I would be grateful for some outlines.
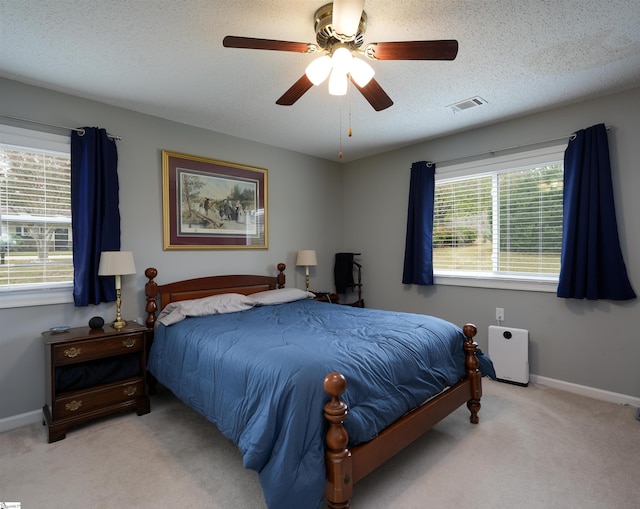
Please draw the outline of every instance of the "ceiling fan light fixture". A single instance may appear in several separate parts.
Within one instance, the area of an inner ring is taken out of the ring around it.
[[[367,85],[373,77],[375,73],[374,69],[368,63],[363,60],[354,57],[352,60],[350,69],[349,73],[358,86],[363,87]]]
[[[325,55],[312,61],[306,68],[305,73],[308,79],[316,86],[317,86],[324,82],[327,78],[332,69],[332,59],[327,55]]]
[[[329,90],[332,95],[345,95],[349,91],[350,81],[376,111],[381,111],[393,105],[393,101],[373,77],[376,72],[364,62],[359,62],[357,56],[363,56],[373,60],[454,60],[458,52],[458,40],[423,40],[369,43],[362,49],[368,22],[367,13],[363,10],[364,0],[334,0],[316,10],[313,18],[317,45],[283,40],[233,36],[225,36],[223,40],[224,47],[316,54],[321,57],[307,66],[305,72],[275,103],[279,105],[291,106],[315,85],[321,84],[329,77]]]
[[[340,46],[333,50],[332,59],[333,70],[334,69],[339,72],[346,75],[350,70],[353,58],[351,51],[345,46]]]
[[[330,95],[339,96],[346,95],[348,88],[348,81],[347,74],[340,72],[334,68],[331,73],[329,80],[328,89]]]

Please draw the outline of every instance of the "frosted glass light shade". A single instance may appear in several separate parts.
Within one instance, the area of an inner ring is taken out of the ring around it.
[[[333,3],[332,18],[333,29],[339,34],[346,36],[354,36],[358,29],[364,6],[365,0],[341,0],[343,1]]]
[[[325,55],[312,61],[307,67],[305,71],[306,76],[316,87],[327,79],[332,68],[331,56]]]
[[[373,77],[375,73],[374,69],[365,61],[357,58],[353,58],[351,62],[350,70],[350,74],[354,81],[361,87],[363,87],[367,85]]]
[[[345,46],[341,46],[333,51],[332,60],[333,69],[343,74],[347,74],[349,72],[353,58],[352,53]]]
[[[329,79],[329,83],[328,87],[330,95],[339,96],[346,95],[348,88],[348,79],[346,74],[339,72],[337,72],[335,68],[331,73]]]

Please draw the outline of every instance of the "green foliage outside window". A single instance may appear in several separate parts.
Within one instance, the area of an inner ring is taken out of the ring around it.
[[[562,162],[514,170],[500,171],[462,178],[438,180],[436,184],[434,215],[433,244],[434,269],[512,274],[559,274],[562,233],[562,213],[563,171]]]

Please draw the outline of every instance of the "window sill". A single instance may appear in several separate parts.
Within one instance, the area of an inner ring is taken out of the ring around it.
[[[73,303],[73,289],[72,285],[63,285],[65,286],[43,289],[44,288],[25,290],[8,290],[0,293],[0,309],[36,306],[69,303]]]
[[[489,278],[477,276],[467,276],[434,274],[434,284],[438,285],[455,286],[512,290],[556,293],[558,284],[557,280],[521,279],[523,278]]]

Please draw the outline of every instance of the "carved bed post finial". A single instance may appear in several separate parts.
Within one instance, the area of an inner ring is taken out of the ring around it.
[[[145,285],[145,292],[147,304],[145,309],[147,313],[146,326],[153,329],[156,321],[157,304],[156,299],[157,299],[158,287],[154,280],[157,275],[157,269],[150,267],[145,270],[145,275],[149,280]]]
[[[347,449],[348,439],[348,434],[342,423],[348,414],[348,408],[345,402],[341,401],[340,397],[346,389],[346,379],[341,373],[333,372],[325,377],[324,384],[324,390],[332,398],[324,405],[324,415],[329,424],[325,439],[327,447],[325,453],[327,473],[327,483],[325,493],[329,509],[349,509],[353,485],[352,478],[352,469],[351,452]]]
[[[470,418],[470,422],[476,424],[479,422],[478,413],[481,407],[480,400],[482,395],[481,380],[481,374],[478,368],[479,364],[477,357],[477,351],[478,345],[473,339],[477,333],[477,327],[472,324],[467,324],[463,327],[463,331],[466,338],[464,345],[464,349],[466,353],[465,365],[468,377],[470,381],[471,397],[467,402],[467,406],[471,414]]]
[[[284,273],[285,268],[286,270],[286,266],[284,263],[280,263],[277,265],[277,269],[279,272],[277,276],[277,282],[278,288],[284,288],[285,286],[286,277]]]

